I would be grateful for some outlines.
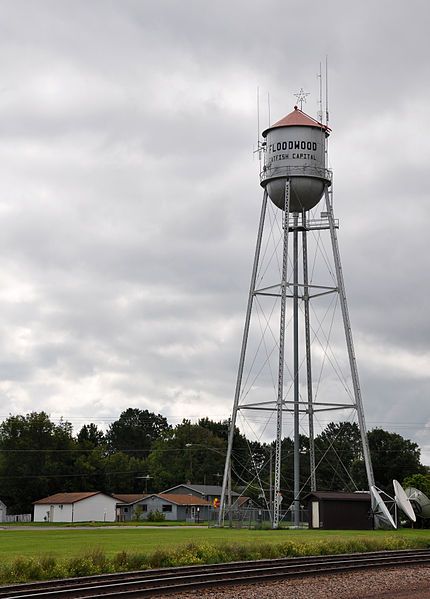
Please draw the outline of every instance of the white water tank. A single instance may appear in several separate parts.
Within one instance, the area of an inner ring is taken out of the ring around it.
[[[325,185],[331,182],[330,172],[326,167],[326,140],[330,132],[329,128],[303,112],[296,106],[291,113],[261,133],[265,139],[264,166],[261,175],[261,185],[266,188],[270,198],[276,206],[283,209],[285,201],[285,181],[290,180],[290,212],[298,212],[307,211],[314,207],[320,200],[323,194]]]

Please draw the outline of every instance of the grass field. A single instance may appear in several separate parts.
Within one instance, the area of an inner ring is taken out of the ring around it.
[[[171,529],[167,528],[153,529],[146,528],[128,529],[113,529],[97,528],[86,530],[69,529],[55,530],[50,529],[42,530],[22,527],[18,529],[8,529],[0,530],[0,561],[8,561],[20,556],[37,557],[44,555],[53,555],[60,558],[72,557],[95,548],[102,549],[107,556],[111,556],[121,551],[147,553],[160,549],[170,548],[191,542],[217,544],[229,542],[242,544],[265,543],[280,543],[293,540],[296,544],[329,541],[354,541],[371,538],[380,540],[387,539],[388,546],[391,539],[405,538],[420,545],[426,544],[430,547],[430,530],[366,531],[270,530],[260,531],[256,530],[204,529]]]
[[[392,549],[421,548],[430,547],[430,530],[375,531],[243,530],[213,529],[134,528],[50,529],[38,529],[34,527],[0,529],[0,584],[81,576],[141,569],[234,561],[307,555],[322,555]]]

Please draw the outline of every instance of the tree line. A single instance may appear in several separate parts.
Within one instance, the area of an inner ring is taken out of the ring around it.
[[[175,426],[170,425],[164,416],[135,408],[128,408],[103,432],[95,423],[85,424],[75,436],[71,423],[62,420],[56,425],[45,412],[35,412],[25,415],[10,416],[0,424],[0,497],[7,505],[10,513],[29,513],[33,501],[58,492],[87,491],[95,490],[110,493],[127,493],[158,492],[183,482],[213,485],[222,483],[229,425],[227,421],[217,422],[204,417],[194,424],[187,420]],[[315,439],[318,490],[355,490],[367,487],[358,425],[347,422],[331,422]],[[413,477],[425,486],[430,484],[428,469],[421,464],[419,445],[397,434],[375,427],[368,436],[377,487],[390,491],[392,478],[403,480]],[[261,502],[261,487],[268,494],[273,474],[274,460],[274,444],[249,440],[236,428],[231,475],[233,488]],[[291,498],[293,475],[293,440],[284,437],[282,444],[282,493],[288,502]],[[301,484],[305,492],[310,490],[309,453],[309,439],[303,435],[300,440]]]

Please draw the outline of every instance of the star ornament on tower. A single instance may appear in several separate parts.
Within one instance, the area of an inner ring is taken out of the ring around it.
[[[311,94],[309,93],[304,91],[303,88],[301,88],[298,93],[293,94],[296,98],[297,99],[297,103],[300,104],[300,109],[301,111],[303,107],[303,103],[306,103],[306,97]]]

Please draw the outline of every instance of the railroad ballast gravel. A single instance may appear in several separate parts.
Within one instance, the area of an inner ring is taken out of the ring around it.
[[[415,566],[404,568],[389,568],[378,570],[365,570],[360,572],[342,573],[330,575],[325,575],[248,585],[228,586],[190,592],[178,593],[170,596],[179,599],[194,599],[199,598],[222,599],[357,599],[377,598],[382,599],[430,599],[430,566]]]

